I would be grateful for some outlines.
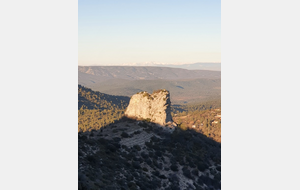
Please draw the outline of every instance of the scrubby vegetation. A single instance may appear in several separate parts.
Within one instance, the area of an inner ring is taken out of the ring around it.
[[[109,95],[94,91],[88,88],[78,85],[78,131],[86,131],[97,130],[104,126],[114,122],[116,120],[120,119],[124,113],[125,110],[128,105],[130,98],[123,96],[115,96]]]
[[[124,110],[117,110],[117,109],[113,111],[109,110],[97,110],[81,109],[83,110],[78,110],[78,131],[82,131],[82,132],[94,130],[98,130],[102,127],[114,122],[116,120],[120,119],[124,113]]]
[[[193,189],[221,189],[221,183],[221,135],[218,141],[218,132],[221,132],[220,123],[212,123],[220,118],[221,110],[214,109],[217,103],[199,104],[180,106],[174,106],[172,111],[173,119],[179,124],[179,128],[175,129],[173,133],[167,130],[150,123],[150,119],[138,120],[126,118],[122,118],[124,112],[129,102],[129,97],[122,97],[112,96],[93,91],[79,85],[78,91],[78,187],[83,190],[88,189],[92,190],[97,189],[109,189],[116,190],[123,189],[127,190],[134,189],[165,189],[170,190]],[[192,125],[203,127],[193,129]],[[144,142],[142,141],[147,137],[149,139]],[[141,139],[136,139],[140,135]],[[132,130],[135,126],[136,130]]]
[[[78,85],[78,131],[82,131],[82,132],[94,130],[98,130],[102,127],[114,122],[122,117],[129,102],[129,97],[121,96],[113,96],[94,91],[88,88]],[[219,109],[221,105],[221,101],[209,101],[209,102],[198,104],[176,105],[172,105],[172,116],[175,122],[177,122],[182,129],[185,130],[189,128],[201,133],[221,143],[221,118],[216,116],[221,114],[221,111],[213,111],[217,108]],[[161,89],[153,92],[153,93],[157,93],[166,91]],[[144,96],[151,96],[147,93],[143,92],[138,92],[144,94]],[[195,128],[191,127],[195,124]]]
[[[121,109],[125,109],[128,105],[130,98],[125,96],[115,96],[102,93],[98,92],[99,91],[94,91],[89,88],[84,87],[80,85],[78,85],[78,110],[83,109],[93,109],[108,110]]]
[[[167,92],[166,89],[157,89],[159,90],[154,90],[152,94],[163,92]]]
[[[172,116],[174,121],[179,124],[179,127],[184,130],[188,129],[192,129],[198,132],[203,134],[208,137],[213,139],[218,142],[221,142],[221,100],[217,100],[213,101],[209,101],[204,103],[191,104],[183,105],[172,105]]]
[[[124,137],[124,131],[121,136],[110,139],[103,136],[104,132],[94,131],[82,133],[78,133],[79,157],[78,156],[79,164],[78,181],[79,189],[170,189],[221,189],[220,178],[220,173],[221,157],[220,144],[192,130],[186,130],[176,129],[173,133],[165,132],[162,128],[154,126],[146,122],[138,124],[144,129],[150,129],[150,133],[154,135],[149,142],[146,142],[144,146],[136,145],[129,147],[122,145],[122,139],[129,136]],[[131,138],[138,134],[132,133]]]
[[[185,115],[190,112],[205,110],[217,109],[221,108],[221,100],[219,99],[215,100],[207,101],[206,102],[200,103],[191,103],[183,105],[172,105],[172,116],[176,115],[174,114]]]
[[[173,119],[176,123],[178,123],[180,128],[184,130],[189,129],[191,129],[203,134],[208,137],[213,139],[218,142],[221,142],[221,110],[222,109],[218,108],[217,109],[205,110],[199,110],[186,112],[186,111],[176,114],[174,114]]]

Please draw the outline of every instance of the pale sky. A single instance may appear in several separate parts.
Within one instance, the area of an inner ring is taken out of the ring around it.
[[[113,65],[133,63],[156,62],[170,64],[204,62],[221,62],[221,0],[153,0],[149,1],[137,0],[79,0],[78,29],[78,59],[79,65]]]

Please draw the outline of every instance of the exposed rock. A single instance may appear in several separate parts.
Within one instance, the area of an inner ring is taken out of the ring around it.
[[[171,107],[170,95],[169,91],[165,90],[158,90],[153,92],[153,94],[149,94],[148,92],[140,92],[132,96],[128,106],[124,115],[130,118],[144,119],[157,124],[164,126],[167,124],[173,123],[172,117],[171,114]]]

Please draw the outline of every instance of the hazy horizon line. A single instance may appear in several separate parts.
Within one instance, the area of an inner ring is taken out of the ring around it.
[[[100,64],[86,65],[82,65],[78,64],[78,66],[161,66],[174,65],[178,66],[183,65],[200,64],[221,64],[221,62],[201,62],[185,63],[164,63],[150,62],[146,62],[144,63],[131,63],[115,64]]]

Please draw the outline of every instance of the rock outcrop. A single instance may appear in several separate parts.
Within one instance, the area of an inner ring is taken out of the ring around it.
[[[171,107],[170,95],[169,91],[165,90],[158,90],[153,92],[153,94],[149,94],[148,92],[140,92],[132,96],[128,106],[125,113],[125,116],[130,118],[143,119],[147,120],[150,122],[156,123],[163,126],[169,124],[173,124],[173,122],[171,114]]]

